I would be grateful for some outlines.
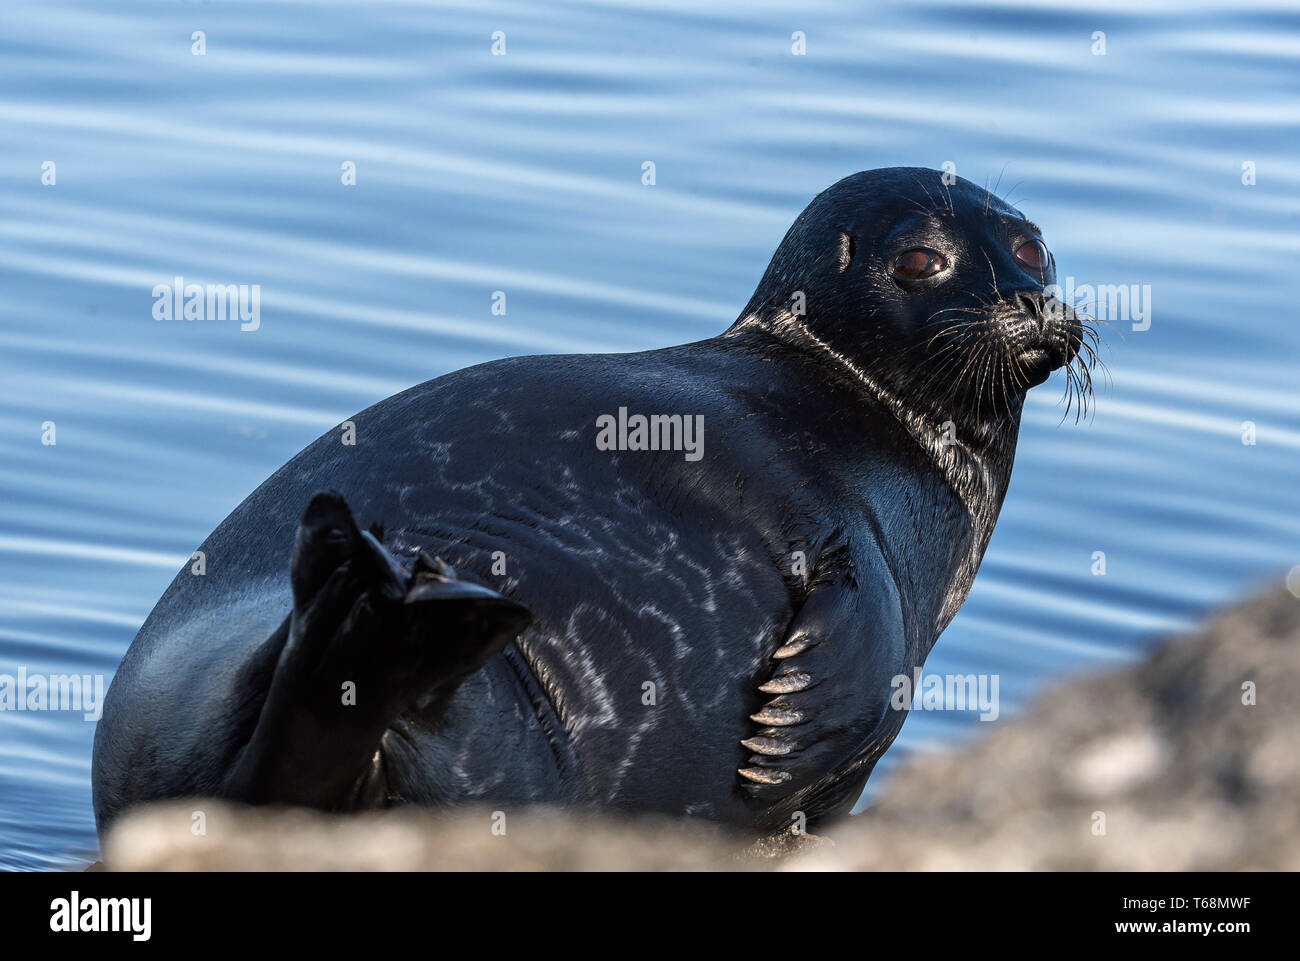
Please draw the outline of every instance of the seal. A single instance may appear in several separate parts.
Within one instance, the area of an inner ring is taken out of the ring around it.
[[[985,189],[917,167],[855,173],[818,195],[789,229],[741,316],[719,337],[635,354],[518,357],[457,371],[395,395],[356,415],[354,446],[328,432],[265,481],[204,541],[206,575],[181,571],[141,628],[112,683],[95,739],[92,792],[101,832],[125,806],[152,799],[200,794],[344,810],[387,804],[547,803],[691,815],[762,831],[779,830],[800,813],[813,823],[848,811],[907,715],[890,707],[891,679],[919,667],[969,591],[1007,490],[1025,392],[1064,365],[1072,400],[1088,401],[1091,328],[1052,295],[1056,267],[1037,227]]]

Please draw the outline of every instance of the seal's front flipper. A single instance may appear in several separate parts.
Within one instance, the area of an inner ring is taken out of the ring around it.
[[[843,545],[820,558],[808,596],[772,655],[772,663],[757,680],[758,708],[750,717],[755,729],[739,743],[748,757],[738,769],[740,789],[764,806],[765,827],[788,828],[792,816],[800,812],[811,822],[843,812],[855,802],[876,759],[897,733],[904,714],[888,709],[892,678],[907,668],[907,646],[897,590],[880,553],[863,549],[856,557]]]
[[[382,796],[377,750],[382,734],[396,717],[418,706],[426,716],[435,715],[449,702],[459,684],[517,636],[532,618],[527,609],[490,589],[460,579],[449,565],[421,553],[409,573],[381,543],[382,531],[360,531],[342,495],[329,490],[313,496],[300,523],[290,568],[295,608],[288,620],[288,639],[276,666],[268,695],[253,734],[226,781],[227,796],[253,803],[302,804],[333,809],[360,806]]]

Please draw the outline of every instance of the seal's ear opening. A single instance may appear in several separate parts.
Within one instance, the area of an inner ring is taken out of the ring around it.
[[[852,235],[846,232],[842,232],[840,236],[839,255],[839,269],[841,273],[847,269],[854,255],[855,249],[855,241]]]

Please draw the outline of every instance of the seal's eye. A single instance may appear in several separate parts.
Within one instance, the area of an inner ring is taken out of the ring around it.
[[[935,276],[947,268],[947,262],[943,255],[929,248],[914,248],[901,253],[894,262],[892,272],[896,278],[907,280],[919,280]]]
[[[1050,262],[1050,256],[1042,241],[1032,240],[1021,245],[1015,250],[1014,255],[1017,261],[1028,270],[1042,274]]]

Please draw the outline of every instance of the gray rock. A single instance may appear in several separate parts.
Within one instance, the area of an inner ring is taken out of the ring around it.
[[[493,870],[528,871],[615,871],[702,870],[725,866],[741,870],[753,863],[737,860],[743,844],[705,823],[665,818],[638,818],[634,823],[600,815],[542,809],[496,812],[489,808],[461,808],[442,814],[411,807],[355,816],[328,815],[309,810],[250,808],[207,799],[149,805],[129,814],[111,831],[102,848],[107,870],[134,871],[173,870],[187,871],[266,870],[354,871]],[[194,825],[202,823],[204,833],[196,834]]]
[[[1067,682],[1044,694],[1022,717],[955,753],[918,759],[897,772],[873,809],[837,833],[837,845],[786,867],[802,869],[1293,870],[1300,868],[1300,600],[1282,589],[1221,615],[1205,631],[1164,644],[1142,663],[1116,673]],[[1256,704],[1245,704],[1247,684],[1253,685]]]

